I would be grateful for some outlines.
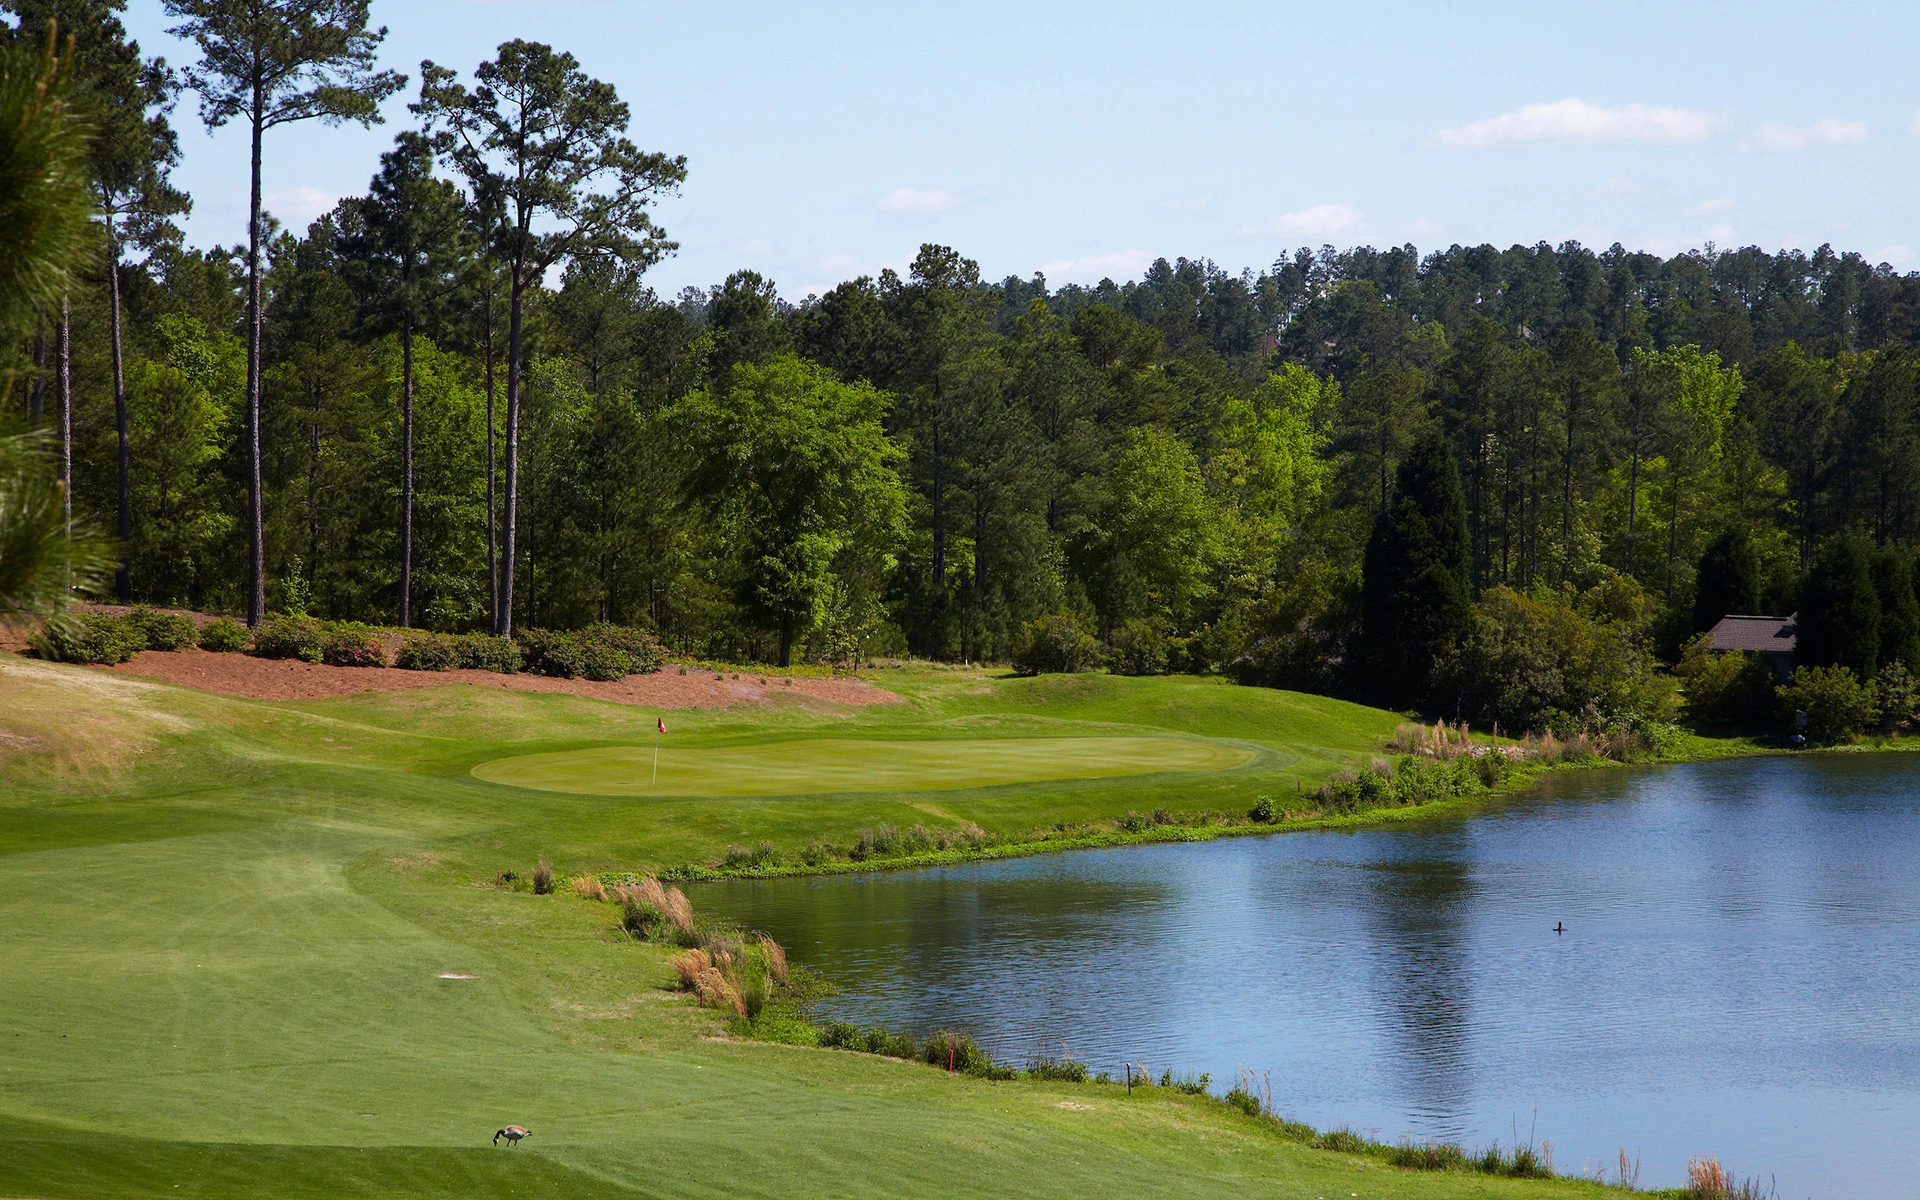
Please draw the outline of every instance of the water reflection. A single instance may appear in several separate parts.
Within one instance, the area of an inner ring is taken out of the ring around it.
[[[1778,1174],[1784,1195],[1906,1195],[1920,1170],[1920,1032],[1912,1015],[1920,958],[1920,754],[1775,759],[1559,776],[1468,821],[1187,845],[1128,848],[905,874],[707,886],[698,898],[774,935],[845,989],[826,1015],[898,1028],[970,1027],[1003,1059],[1068,1050],[1115,1074],[1123,1060],[1212,1073],[1218,1088],[1242,1067],[1271,1072],[1276,1102],[1292,1116],[1399,1136],[1480,1142],[1526,1134],[1535,1111],[1564,1168],[1610,1161],[1621,1146],[1646,1158],[1646,1185],[1678,1183],[1688,1156],[1711,1151],[1741,1168]]]

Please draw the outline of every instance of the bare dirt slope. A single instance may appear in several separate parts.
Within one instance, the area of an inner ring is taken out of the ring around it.
[[[607,682],[466,670],[428,672],[383,668],[356,668],[257,658],[244,654],[187,650],[176,652],[144,651],[125,664],[101,669],[224,694],[262,700],[318,699],[374,691],[412,690],[456,683],[542,692],[559,692],[658,709],[721,708],[744,703],[763,703],[782,696],[854,706],[899,702],[900,696],[864,681],[851,678],[785,678],[742,672],[721,674],[694,669],[682,676],[672,664],[661,672]]]

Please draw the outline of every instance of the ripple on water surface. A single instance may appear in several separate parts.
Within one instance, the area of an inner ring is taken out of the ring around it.
[[[1536,1126],[1564,1171],[1612,1161],[1621,1146],[1645,1159],[1644,1185],[1678,1183],[1688,1156],[1714,1152],[1737,1170],[1778,1177],[1783,1196],[1914,1195],[1920,1164],[1920,1043],[1913,1014],[1920,987],[1920,755],[1844,755],[1564,774],[1471,820],[1183,845],[1130,847],[898,874],[707,885],[700,900],[777,936],[798,957],[843,985],[829,1016],[925,1032],[941,1025],[975,1029],[1002,1059],[1065,1051],[1118,1074],[1121,1062],[1212,1073],[1217,1089],[1241,1068],[1270,1073],[1277,1105],[1319,1126],[1346,1123],[1382,1136],[1506,1142]]]

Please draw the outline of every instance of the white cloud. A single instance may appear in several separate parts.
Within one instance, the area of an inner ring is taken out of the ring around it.
[[[1913,135],[1920,135],[1920,110],[1916,110],[1911,119],[1908,128],[1908,132]]]
[[[1512,112],[1437,132],[1435,143],[1448,149],[1482,149],[1515,146],[1639,142],[1663,145],[1693,144],[1706,140],[1713,127],[1713,116],[1702,111],[1635,103],[1607,108],[1575,97],[1554,102],[1530,104]]]
[[[1762,124],[1744,144],[1744,148],[1772,151],[1797,151],[1819,146],[1858,144],[1868,141],[1867,122],[1825,118],[1807,126],[1793,126],[1774,123]]]
[[[881,197],[875,205],[880,212],[899,214],[929,214],[954,210],[966,206],[973,197],[960,195],[937,189],[925,189],[903,186]]]
[[[295,188],[263,195],[263,203],[266,209],[283,222],[292,231],[303,233],[308,225],[335,207],[338,198],[309,185],[301,185]]]
[[[1731,226],[1725,223],[1719,223],[1708,229],[1705,234],[1705,240],[1724,247],[1735,244],[1738,236],[1736,230]]]
[[[1166,210],[1178,212],[1201,213],[1206,211],[1210,203],[1210,197],[1202,197],[1195,199],[1170,199],[1161,202],[1160,207]]]
[[[1241,228],[1236,232],[1239,237],[1255,237],[1275,235],[1317,237],[1329,237],[1355,231],[1364,221],[1364,213],[1351,205],[1343,203],[1330,203],[1313,206],[1298,212],[1286,213],[1258,225]]]
[[[1895,244],[1879,250],[1873,257],[1879,261],[1897,268],[1904,267],[1913,262],[1915,256],[1912,248],[1904,244]]]
[[[1715,198],[1701,201],[1688,210],[1689,215],[1715,215],[1728,211],[1735,203],[1732,198]]]
[[[772,243],[765,239],[751,239],[737,243],[736,249],[742,253],[753,255],[762,255],[770,253],[773,249]]]
[[[1142,250],[1130,250],[1072,259],[1056,260],[1043,264],[1040,270],[1051,282],[1095,282],[1104,277],[1126,279],[1141,273],[1154,259],[1154,255]]]
[[[1440,233],[1442,227],[1438,223],[1423,217],[1415,219],[1409,227],[1409,231],[1415,238],[1424,238]]]

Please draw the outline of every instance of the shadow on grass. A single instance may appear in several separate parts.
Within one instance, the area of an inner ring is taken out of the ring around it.
[[[456,1195],[465,1197],[638,1196],[604,1178],[569,1168],[527,1149],[496,1149],[483,1143],[473,1148],[398,1146],[334,1146],[173,1142],[76,1132],[10,1120],[8,1124],[23,1128],[0,1159],[0,1194],[78,1200],[149,1197],[338,1197],[424,1195]]]

